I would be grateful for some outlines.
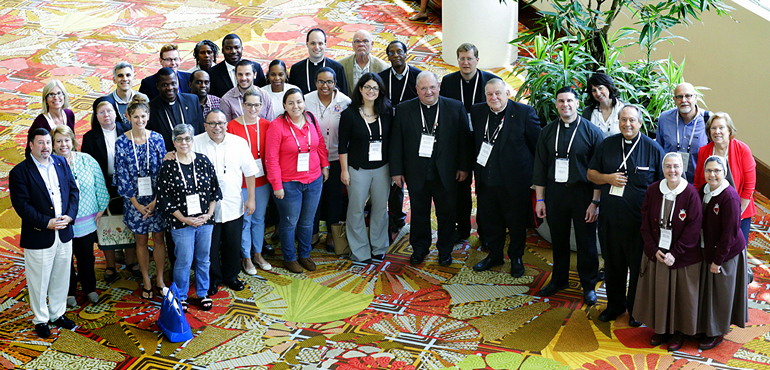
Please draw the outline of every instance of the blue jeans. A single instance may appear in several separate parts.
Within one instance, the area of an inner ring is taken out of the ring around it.
[[[209,287],[210,249],[214,225],[206,224],[196,228],[191,226],[178,229],[172,229],[171,232],[175,245],[175,254],[176,258],[173,270],[173,279],[176,284],[180,294],[180,300],[186,300],[188,297],[190,272],[193,261],[195,258],[195,265],[196,293],[199,298],[207,296]]]
[[[241,249],[242,258],[251,258],[253,253],[261,253],[264,240],[265,220],[265,216],[270,195],[272,192],[272,186],[268,183],[255,189],[255,211],[249,216],[244,213],[243,227]],[[246,188],[242,188],[242,194],[245,203],[248,196]]]
[[[295,261],[299,258],[309,258],[310,254],[314,219],[323,186],[323,176],[320,176],[309,184],[304,184],[295,181],[289,182],[283,182],[284,192],[284,199],[275,199],[280,215],[279,228],[282,254],[285,261]],[[298,246],[296,252],[294,247],[295,233],[296,227]]]

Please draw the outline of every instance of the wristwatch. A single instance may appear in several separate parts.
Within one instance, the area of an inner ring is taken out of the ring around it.
[[[601,206],[600,205],[600,200],[592,200],[591,203],[595,205],[597,207]]]

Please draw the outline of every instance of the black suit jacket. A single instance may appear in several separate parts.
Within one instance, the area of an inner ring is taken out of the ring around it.
[[[118,197],[117,191],[117,187],[112,185],[112,177],[108,173],[108,154],[104,134],[100,126],[98,125],[84,134],[82,140],[81,151],[90,155],[97,161],[103,174],[110,197],[110,198],[114,198]],[[118,130],[117,134],[119,138],[122,133]]]
[[[436,164],[441,182],[449,191],[454,191],[457,186],[456,174],[458,170],[470,172],[472,168],[473,143],[467,120],[467,113],[461,102],[450,98],[439,97],[438,105],[439,111],[438,136],[437,141],[434,145],[433,155],[436,159]],[[430,162],[430,158],[419,157],[419,149],[421,138],[423,132],[420,111],[420,100],[416,98],[399,104],[391,136],[390,149],[390,170],[391,176],[404,176],[409,188],[419,191],[424,184]]]
[[[159,96],[159,92],[156,86],[157,80],[157,73],[143,79],[140,86],[139,91],[147,96],[149,100],[152,100]],[[183,93],[191,93],[189,84],[191,76],[189,72],[177,71],[178,80],[180,91]]]
[[[210,90],[209,94],[214,95],[220,98],[233,88],[234,86],[227,70],[226,61],[222,61],[209,69],[210,86]],[[267,84],[265,76],[261,66],[259,63],[254,62],[256,71],[254,82],[254,85],[261,87]]]
[[[26,249],[47,249],[53,245],[55,238],[55,231],[47,228],[49,220],[55,217],[54,206],[43,179],[31,156],[15,166],[10,172],[9,179],[9,186],[12,205],[22,221],[20,241],[19,247]],[[62,207],[62,215],[67,215],[73,220],[71,224],[59,231],[59,237],[61,241],[66,243],[73,238],[73,231],[72,224],[77,216],[79,197],[79,192],[70,168],[65,159],[52,154],[50,158],[54,161],[60,187]]]
[[[443,76],[441,83],[440,95],[462,101],[460,85],[462,78],[460,71]],[[485,86],[487,81],[499,77],[491,73],[480,70],[477,70],[477,73],[480,73],[478,85],[475,96],[475,103],[480,103],[485,102]],[[472,103],[471,101],[465,101],[464,105],[466,109],[470,110]],[[473,85],[469,87],[473,90]],[[471,80],[475,80],[475,77]]]
[[[167,151],[175,151],[172,135],[172,128],[163,106],[168,104],[159,97],[152,100],[149,105],[150,109],[150,114],[147,129],[160,133],[163,137]],[[177,98],[177,102],[174,106],[175,111],[180,104],[184,115],[184,123],[192,125],[195,131],[195,135],[205,132],[202,111],[197,95],[182,93]],[[183,123],[178,121],[176,124]]]
[[[534,157],[537,141],[541,131],[539,119],[534,109],[530,106],[509,100],[505,109],[504,122],[503,128],[499,134],[494,146],[497,157],[496,163],[487,162],[487,167],[496,166],[502,175],[502,182],[506,184],[506,189],[513,194],[519,193],[531,187],[534,164]],[[479,152],[484,139],[485,127],[490,110],[489,106],[485,102],[473,105],[470,113],[474,128],[474,138],[475,150],[474,155],[475,170],[478,175],[482,168],[475,160]]]
[[[291,66],[288,82],[298,87],[302,90],[303,94],[307,94],[317,89],[315,82],[315,76],[309,76],[309,80],[308,79],[306,65],[309,62],[307,58],[298,62]],[[325,66],[330,68],[335,71],[336,79],[336,86],[343,94],[348,95],[348,87],[344,67],[338,62],[329,58],[325,58]],[[311,83],[308,90],[308,80]]]
[[[131,129],[131,122],[124,122],[121,116],[117,105],[111,93],[104,96],[98,98],[94,101],[93,106],[92,112],[96,112],[97,106],[103,101],[107,101],[111,103],[116,114],[115,122],[118,133],[118,135],[127,131]],[[100,125],[97,118],[96,114],[91,114],[91,129],[100,129]]]

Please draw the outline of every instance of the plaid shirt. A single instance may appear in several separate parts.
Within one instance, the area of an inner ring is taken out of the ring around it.
[[[206,104],[202,106],[202,107],[204,122],[207,115],[211,110],[220,108],[220,103],[221,99],[218,97],[210,94],[208,95],[207,96],[207,100]]]

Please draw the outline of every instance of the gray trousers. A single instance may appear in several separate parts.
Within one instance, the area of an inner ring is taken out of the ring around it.
[[[388,234],[388,220],[387,205],[391,181],[388,164],[376,169],[355,169],[349,166],[350,183],[348,187],[347,236],[351,251],[351,260],[356,261],[363,261],[371,258],[375,255],[387,253],[389,247]],[[370,228],[371,244],[367,233],[364,217],[364,208],[368,198],[371,198]]]

